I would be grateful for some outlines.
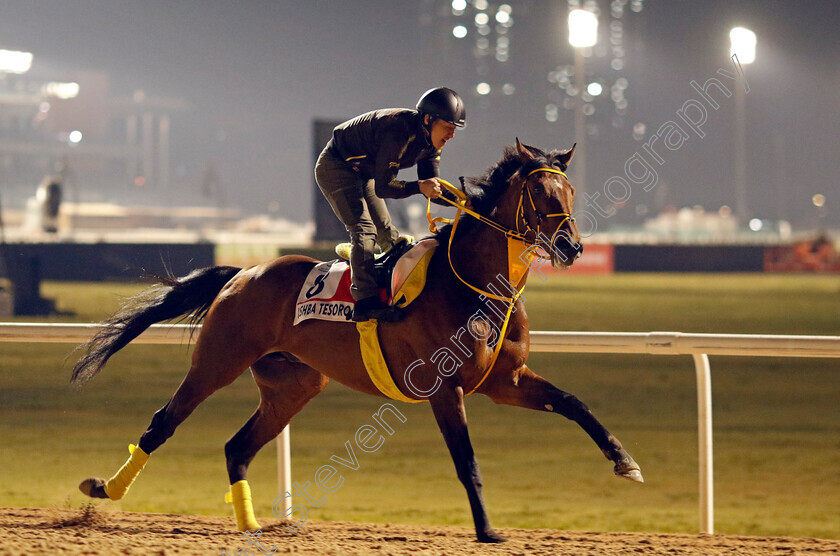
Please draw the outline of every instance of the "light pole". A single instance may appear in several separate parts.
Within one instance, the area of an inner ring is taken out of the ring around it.
[[[733,171],[735,179],[735,200],[736,214],[741,222],[747,222],[749,218],[747,206],[746,171],[746,152],[745,129],[746,125],[745,102],[746,91],[743,84],[735,84],[735,117],[734,140],[734,166]],[[744,65],[753,63],[755,59],[756,35],[751,31],[742,27],[735,27],[730,32],[730,56],[736,55],[739,63]]]
[[[816,224],[817,228],[817,232],[821,235],[825,233],[824,219],[826,214],[825,202],[826,200],[824,194],[819,193],[812,196],[812,203],[816,210],[817,220]]]
[[[569,35],[569,44],[575,48],[575,87],[577,91],[577,100],[575,110],[575,120],[574,131],[577,144],[574,167],[576,196],[582,199],[585,190],[586,178],[586,131],[583,94],[586,89],[585,62],[582,49],[594,46],[597,42],[598,20],[596,15],[591,12],[581,9],[571,10],[568,17]]]

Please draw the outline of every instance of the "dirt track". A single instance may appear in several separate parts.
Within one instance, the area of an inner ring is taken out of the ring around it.
[[[260,538],[265,552],[250,544],[245,536],[232,531],[232,518],[117,512],[104,512],[90,508],[79,510],[63,510],[28,508],[0,508],[0,555],[33,555],[50,554],[87,555],[137,555],[152,556],[225,554],[254,555],[269,554],[275,546],[274,554],[291,553],[330,555],[356,554],[361,555],[572,555],[670,554],[713,555],[725,554],[756,555],[762,554],[787,555],[840,554],[840,541],[803,538],[672,535],[632,533],[591,533],[545,530],[501,529],[510,541],[501,545],[480,545],[474,541],[473,531],[464,528],[366,524],[343,522],[308,522],[295,534],[286,533],[284,522],[263,523],[265,530]]]

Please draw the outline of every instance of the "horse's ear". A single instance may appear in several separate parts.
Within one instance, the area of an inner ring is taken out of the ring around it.
[[[533,154],[524,146],[522,145],[517,136],[516,141],[516,148],[520,159],[523,163],[527,163],[535,158]]]
[[[558,156],[558,160],[565,166],[568,166],[574,154],[576,146],[576,142],[571,149],[562,153]]]

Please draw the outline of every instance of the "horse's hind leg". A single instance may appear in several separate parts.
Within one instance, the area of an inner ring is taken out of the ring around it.
[[[328,379],[319,372],[301,363],[290,360],[280,354],[273,354],[262,358],[252,365],[252,372],[260,391],[260,404],[249,420],[226,444],[225,449],[227,467],[231,488],[231,494],[237,526],[240,531],[256,530],[260,528],[254,516],[249,487],[246,480],[248,466],[261,448],[277,436],[300,410],[327,385]]]
[[[614,472],[617,476],[637,482],[644,482],[639,466],[627,452],[622,445],[595,417],[586,405],[573,395],[558,389],[546,380],[530,370],[526,365],[508,374],[491,375],[478,391],[498,403],[557,413],[579,424],[598,446],[606,458],[615,463]]]
[[[117,500],[123,497],[144,466],[150,455],[174,434],[177,427],[193,412],[196,407],[214,392],[230,384],[252,364],[261,355],[230,327],[222,326],[209,327],[206,323],[193,354],[192,366],[170,401],[155,413],[148,428],[142,435],[136,448],[130,447],[131,457],[111,479],[88,478],[79,485],[81,491],[91,497]],[[230,345],[236,345],[238,349],[230,349]]]

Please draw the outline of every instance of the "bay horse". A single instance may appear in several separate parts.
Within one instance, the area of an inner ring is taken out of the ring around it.
[[[405,319],[377,327],[382,350],[395,384],[409,399],[428,401],[468,497],[478,542],[505,541],[490,525],[482,497],[482,481],[468,433],[464,396],[475,391],[499,403],[559,414],[582,427],[613,465],[616,476],[643,483],[640,467],[581,401],[549,383],[526,366],[529,349],[529,322],[519,293],[527,277],[527,268],[506,286],[512,295],[495,295],[486,290],[500,277],[510,280],[516,257],[539,245],[555,267],[569,267],[581,253],[580,238],[571,218],[575,191],[564,173],[575,150],[547,152],[519,143],[505,148],[504,157],[481,177],[469,179],[463,186],[467,215],[438,232],[439,245],[429,264],[425,289],[405,310]],[[292,418],[333,379],[362,393],[385,397],[372,381],[363,363],[357,329],[344,322],[309,320],[293,327],[296,299],[306,277],[318,260],[291,254],[247,269],[219,266],[198,270],[183,278],[162,278],[159,287],[130,301],[84,346],[87,352],[73,368],[72,383],[83,383],[99,372],[110,357],[153,324],[190,315],[204,323],[195,343],[190,369],[171,399],[157,411],[126,464],[110,479],[89,478],[79,488],[90,497],[120,499],[148,459],[203,400],[250,369],[260,392],[260,403],[251,418],[224,446],[238,530],[258,530],[246,477],[248,466],[259,450],[278,435]],[[446,369],[418,368],[416,362],[433,361],[442,346],[453,346]]]

